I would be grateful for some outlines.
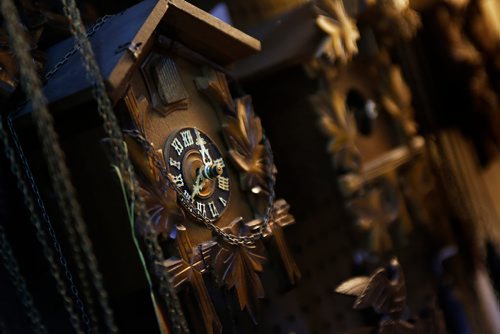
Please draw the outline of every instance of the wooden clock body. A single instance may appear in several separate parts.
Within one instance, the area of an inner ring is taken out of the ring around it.
[[[250,199],[243,175],[229,155],[231,135],[223,132],[223,124],[228,125],[228,116],[237,121],[237,108],[241,106],[240,120],[250,122],[249,131],[256,131],[260,122],[252,111],[249,98],[233,100],[224,73],[224,66],[259,50],[259,42],[184,1],[148,0],[110,18],[89,37],[107,87],[108,94],[123,129],[139,132],[146,144],[158,149],[168,148],[173,135],[182,129],[198,129],[217,147],[225,164],[224,175],[229,178],[230,193],[223,215],[211,222],[219,229],[237,228],[227,232],[237,237],[241,228],[252,229],[244,224],[264,216]],[[124,206],[124,197],[109,161],[107,145],[88,82],[78,53],[71,55],[61,66],[57,65],[72,48],[74,40],[67,40],[49,49],[47,71],[60,66],[47,81],[44,92],[50,104],[89,232],[119,326],[125,332],[157,332],[155,316],[143,267],[133,240],[140,229],[132,230]],[[241,284],[231,285],[226,277],[212,278],[212,258],[225,256],[239,246],[225,244],[202,222],[185,212],[182,222],[172,223],[160,242],[166,259],[166,263],[158,263],[158,270],[170,270],[170,266],[183,265],[194,273],[184,278],[183,271],[170,273],[181,298],[181,302],[192,332],[243,332],[254,329],[251,319],[240,310],[247,308],[255,322],[253,299],[263,298],[263,289],[259,277],[264,257],[244,268],[245,274],[236,278],[251,281],[248,285],[257,289],[241,297]],[[57,229],[64,233],[47,183],[48,179],[29,117],[31,109],[27,106],[16,115],[14,125],[50,213]],[[151,173],[144,147],[126,137],[129,152],[138,175]],[[281,216],[273,214],[273,220],[282,217],[263,230],[266,237],[283,241],[281,227],[294,221],[285,204]],[[200,245],[214,250],[209,256],[192,262]],[[211,84],[216,84],[215,92],[224,95],[223,103],[210,98]],[[292,281],[299,275],[292,259],[285,256],[285,262],[292,263]],[[168,165],[168,151],[158,155]],[[274,180],[274,169],[270,168],[270,175],[265,176],[265,180]],[[139,185],[143,187],[147,178],[139,178]],[[278,243],[278,253],[283,254],[283,244]],[[254,256],[242,249],[242,256]],[[260,247],[262,240],[257,240],[256,246]],[[236,288],[238,296],[232,293]]]
[[[150,56],[157,57],[166,57],[172,60],[178,72],[180,81],[187,93],[187,105],[184,109],[172,111],[165,114],[154,110],[155,108],[149,103],[140,112],[145,114],[143,126],[147,139],[151,141],[156,148],[164,148],[170,136],[182,128],[197,128],[208,136],[220,150],[229,173],[230,183],[230,200],[221,218],[216,221],[217,226],[223,228],[236,218],[241,216],[245,221],[250,221],[254,214],[249,206],[248,201],[239,184],[239,174],[234,168],[227,153],[227,145],[224,139],[221,126],[223,122],[223,116],[210,101],[196,86],[196,79],[204,76],[203,69],[207,69],[207,64],[193,62],[189,59],[183,58],[173,52],[165,52],[160,49],[153,49]],[[127,96],[133,96],[139,101],[150,96],[144,73],[145,69],[141,66],[133,73]],[[191,241],[194,245],[211,239],[211,232],[202,224],[190,219],[186,226],[189,232]]]

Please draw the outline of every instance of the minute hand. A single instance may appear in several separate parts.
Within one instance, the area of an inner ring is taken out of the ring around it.
[[[203,138],[202,139],[199,132],[196,128],[195,130],[195,132],[197,139],[196,138],[196,143],[200,148],[200,153],[202,156],[203,162],[205,166],[208,166],[212,164],[213,163],[208,150],[205,146],[205,142]]]

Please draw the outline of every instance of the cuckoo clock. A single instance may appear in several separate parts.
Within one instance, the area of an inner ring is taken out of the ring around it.
[[[298,252],[306,258],[331,258],[336,268],[323,271],[308,260],[299,263],[303,272],[320,270],[322,275],[313,276],[310,286],[301,288],[321,293],[329,285],[328,277],[344,275],[352,270],[365,270],[376,263],[389,252],[397,251],[403,263],[407,258],[431,258],[428,254],[409,255],[408,240],[417,240],[413,223],[417,221],[435,222],[426,215],[420,198],[429,198],[431,186],[429,169],[424,160],[425,140],[419,136],[414,122],[410,88],[406,84],[402,71],[391,56],[395,53],[391,43],[412,37],[420,24],[419,17],[407,2],[365,1],[358,2],[334,0],[304,2],[291,8],[283,1],[253,1],[260,6],[281,7],[282,11],[272,18],[262,15],[258,19],[252,16],[250,6],[240,5],[236,1],[229,1],[231,12],[241,15],[244,30],[262,41],[263,52],[238,61],[233,72],[252,95],[256,108],[266,111],[262,118],[271,135],[278,131],[282,119],[287,119],[287,136],[271,137],[276,149],[276,164],[297,167],[283,171],[277,185],[293,206],[296,214],[306,224],[295,227],[301,231],[290,237],[291,241],[302,246]],[[320,324],[327,323],[336,328],[355,321],[346,310],[342,315],[348,320],[326,319],[318,315],[304,312],[302,316],[309,321]],[[420,273],[411,274],[422,278],[418,287],[434,294],[429,278],[432,274],[420,267]],[[321,302],[325,313],[341,304],[343,299],[327,298]],[[296,194],[309,193],[307,203]],[[317,332],[324,332],[318,325]],[[253,17],[253,25],[247,22]],[[232,22],[239,22],[239,16]]]
[[[319,126],[330,140],[327,146],[340,189],[348,208],[353,212],[362,230],[368,231],[371,247],[376,253],[390,250],[392,243],[386,229],[399,217],[406,232],[410,229],[410,220],[404,196],[411,192],[410,187],[405,185],[406,193],[400,189],[400,169],[406,173],[423,150],[425,140],[417,135],[411,103],[411,93],[404,79],[400,68],[391,59],[389,49],[394,40],[412,37],[420,24],[419,16],[406,4],[394,6],[377,2],[365,4],[366,8],[347,7],[362,20],[359,26],[348,12],[343,1],[325,0],[302,4],[283,12],[275,29],[261,29],[258,24],[247,30],[262,40],[264,52],[239,61],[234,71],[236,76],[247,82],[256,99],[263,95],[256,84],[265,75],[272,80],[279,80],[287,75],[297,85],[301,85],[300,92],[287,96],[291,107],[299,104],[298,99],[310,97],[308,107],[319,116]],[[372,23],[382,16],[385,22],[392,22],[400,29],[390,34],[385,27]],[[413,192],[411,200],[422,195]],[[283,68],[292,68],[296,70],[285,72]],[[299,65],[306,75],[299,73]],[[269,103],[257,101],[265,106]],[[428,194],[428,189],[421,189]]]
[[[347,65],[337,70],[325,69],[323,73],[328,82],[327,89],[312,96],[311,100],[319,116],[319,124],[324,133],[329,137],[328,150],[332,157],[333,167],[339,176],[339,186],[347,201],[347,207],[355,214],[359,227],[368,231],[372,249],[380,253],[391,249],[392,242],[388,232],[391,224],[399,217],[402,223],[402,227],[407,233],[411,229],[410,218],[400,183],[400,170],[419,159],[424,146],[424,139],[416,135],[416,127],[412,119],[411,94],[402,77],[400,69],[391,63],[387,56],[382,51],[379,55],[367,57],[360,55]],[[423,188],[418,190],[429,191]]]
[[[249,96],[233,97],[224,66],[260,50],[260,42],[184,1],[147,0],[118,14],[104,17],[88,33],[114,110],[121,125],[125,142],[121,143],[105,137],[100,129],[90,85],[72,40],[65,40],[48,51],[45,93],[59,126],[77,189],[101,266],[112,297],[122,301],[123,315],[131,314],[134,306],[123,297],[144,289],[147,277],[152,277],[154,301],[162,299],[161,290],[155,290],[155,284],[167,276],[177,293],[190,331],[201,333],[240,332],[252,322],[258,323],[258,299],[265,297],[265,283],[260,279],[268,257],[265,247],[273,249],[275,268],[280,268],[291,286],[296,283],[300,274],[285,242],[283,228],[295,222],[285,201],[276,198],[274,189],[276,170],[270,145]],[[124,184],[135,182],[117,169],[112,147],[124,144],[134,167],[140,199],[125,191]],[[139,199],[151,220],[139,221],[129,209]],[[20,137],[30,138],[21,121],[32,111],[26,107],[16,116]],[[145,273],[140,259],[148,260],[148,247],[162,251]],[[169,304],[155,307],[157,317],[172,322]],[[234,317],[244,319],[235,324]],[[139,257],[133,241],[139,246]]]

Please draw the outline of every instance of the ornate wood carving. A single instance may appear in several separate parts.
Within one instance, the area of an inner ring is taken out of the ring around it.
[[[251,196],[260,195],[258,199],[266,198],[273,189],[268,189],[269,177],[273,178],[276,173],[275,166],[269,165],[260,118],[255,115],[250,96],[244,96],[233,101],[224,74],[211,70],[205,69],[205,76],[196,79],[197,86],[224,114],[222,128],[229,148],[228,152],[233,163],[240,172],[242,188]],[[246,308],[255,322],[256,300],[264,296],[264,292],[257,273],[262,271],[262,263],[265,259],[259,245],[253,248],[243,247],[237,247],[221,244],[215,263],[216,273],[228,288],[235,287],[241,309]],[[271,236],[276,244],[284,268],[291,284],[295,284],[300,277],[300,272],[286,244],[282,228],[295,222],[294,218],[289,212],[289,205],[283,200],[276,200],[274,204],[266,235]],[[238,235],[247,231],[258,229],[262,223],[259,219],[245,224],[239,220],[235,220],[226,230]],[[261,212],[259,200],[256,205],[256,211]]]
[[[205,76],[196,80],[198,89],[205,93],[214,103],[224,110],[226,115],[223,122],[223,130],[229,146],[229,153],[233,162],[242,174],[242,186],[251,196],[267,194],[271,189],[267,189],[267,183],[266,178],[270,177],[266,172],[266,154],[263,142],[263,131],[260,118],[256,116],[249,96],[242,97],[233,102],[224,74],[215,71],[205,70]],[[288,211],[290,206],[283,200],[274,201],[272,217],[269,222],[267,236],[272,236],[277,247],[285,270],[291,284],[296,284],[300,277],[300,273],[286,243],[282,228],[296,221]],[[276,169],[273,165],[273,178],[276,173]]]
[[[386,228],[401,214],[404,231],[409,232],[411,227],[404,201],[400,200],[401,210],[397,210],[390,214],[386,214],[377,201],[377,191],[373,189],[375,185],[380,185],[379,178],[388,177],[397,196],[402,196],[396,171],[402,166],[408,164],[422,151],[424,144],[422,137],[416,136],[417,131],[413,116],[410,92],[402,77],[399,67],[391,63],[389,56],[386,52],[382,51],[374,56],[358,56],[350,63],[341,67],[324,66],[317,70],[324,88],[311,97],[311,102],[319,116],[319,124],[321,129],[329,139],[328,150],[331,155],[335,171],[339,174],[339,186],[347,201],[346,205],[351,209],[357,218],[358,226],[370,233],[372,249],[377,252],[387,251],[393,245]],[[373,159],[363,162],[363,157],[357,146],[357,138],[362,135],[364,130],[371,131],[376,117],[380,117],[380,113],[385,113],[390,116],[388,121],[399,131],[393,136],[400,144],[387,151],[383,152]],[[364,99],[360,105],[348,105],[351,92],[359,92]],[[367,218],[368,211],[371,217]]]
[[[175,225],[184,222],[184,214],[177,204],[177,195],[173,190],[165,186],[165,181],[160,171],[155,165],[152,158],[145,153],[139,143],[128,134],[125,138],[131,159],[133,162],[137,172],[140,176],[140,191],[145,201],[146,209],[149,214],[157,235],[167,236]],[[158,157],[162,157],[161,149],[153,151]],[[163,158],[156,160],[164,163]]]
[[[265,148],[262,143],[263,135],[260,119],[254,114],[250,96],[246,96],[236,100],[236,105],[235,116],[226,116],[222,127],[228,141],[230,147],[229,152],[231,158],[234,163],[243,173],[242,181],[242,185],[245,190],[250,191],[255,194],[268,193],[269,191],[266,180],[265,160]]]
[[[129,112],[131,116],[135,126],[141,133],[146,134],[145,123],[146,114],[149,104],[146,98],[142,94],[138,100],[132,88],[130,87],[127,92],[124,98],[124,101]]]
[[[343,5],[343,1],[339,0],[320,0],[315,2],[319,8],[325,11],[328,15],[319,15],[316,20],[316,23],[319,28],[329,35],[321,45],[317,51],[316,55],[323,57],[330,63],[340,62],[344,64],[351,60],[354,55],[358,53],[357,42],[360,36],[354,20],[348,16]]]
[[[255,323],[257,323],[256,317],[257,307],[257,300],[264,297],[264,289],[258,275],[263,269],[263,263],[265,259],[262,246],[260,242],[248,247],[241,247],[228,244],[223,241],[218,241],[218,250],[214,260],[214,267],[216,275],[228,289],[235,288],[237,297],[241,310],[246,309]],[[242,218],[237,218],[227,227],[224,230],[234,235],[244,235],[250,231],[249,226],[243,222]],[[248,224],[252,225],[253,221]]]
[[[382,253],[392,248],[392,241],[388,230],[390,226],[398,217],[400,213],[400,202],[397,191],[389,181],[379,181],[378,184],[373,185],[347,203],[347,207],[353,212],[356,217],[356,222],[361,229],[369,232],[371,247],[376,253]]]
[[[409,0],[367,0],[368,8],[362,15],[362,19],[370,25],[375,31],[380,44],[388,47],[393,45],[397,41],[402,39],[407,40],[413,38],[417,31],[421,26],[421,22],[419,14],[411,8]]]
[[[320,128],[329,139],[327,149],[333,158],[333,164],[336,171],[341,174],[350,173],[359,173],[361,169],[361,158],[355,144],[355,138],[357,133],[355,121],[353,115],[348,113],[335,113],[332,108],[331,96],[324,92],[319,92],[311,97],[311,102],[319,116],[319,124]]]
[[[171,190],[167,190],[164,192],[159,191],[158,187],[143,185],[140,190],[141,194],[144,198],[147,211],[150,217],[157,234],[167,235],[175,224],[177,222],[182,222],[184,219],[184,214],[179,208],[177,204],[175,191]]]
[[[166,242],[176,240],[179,257],[171,257],[161,266],[160,270],[168,270],[173,276],[177,287],[190,283],[200,305],[200,310],[207,331],[220,332],[220,324],[203,282],[203,275],[211,267],[219,283],[229,289],[234,289],[241,310],[246,309],[253,321],[257,322],[257,300],[264,297],[264,290],[258,274],[262,271],[265,258],[262,242],[254,238],[261,231],[260,237],[272,237],[275,242],[285,270],[292,284],[295,284],[300,277],[300,273],[286,244],[282,228],[295,222],[288,205],[284,200],[270,202],[274,197],[274,182],[275,168],[269,148],[266,144],[260,120],[254,113],[250,98],[246,96],[233,101],[224,74],[208,69],[204,69],[205,76],[195,79],[196,88],[208,96],[218,112],[222,123],[221,128],[228,147],[227,153],[240,175],[240,186],[250,197],[258,200],[251,202],[251,208],[258,219],[245,223],[240,217],[227,226],[205,225],[213,232],[214,241],[204,241],[194,248],[188,238],[187,219],[180,207],[183,199],[167,185],[172,184],[163,154],[150,143],[145,134],[144,120],[151,115],[146,114],[147,102],[141,107],[131,88],[127,94],[124,101],[138,130],[127,131],[126,139],[136,169],[145,176],[141,179],[141,190],[149,213],[157,229],[158,236],[163,235]],[[253,235],[251,242],[230,242],[238,237]],[[269,214],[267,229],[262,219]],[[204,250],[199,254],[195,253],[198,248]],[[199,228],[205,228],[201,221]],[[270,209],[264,209],[267,205],[271,205]]]
[[[295,223],[295,218],[289,213],[290,205],[283,199],[278,199],[273,206],[272,218],[269,223],[268,232],[269,235],[273,236],[273,240],[276,245],[289,280],[292,285],[297,283],[301,279],[301,274],[288,246],[282,229],[287,226]]]
[[[222,326],[210,297],[203,278],[203,274],[206,270],[206,264],[211,262],[211,249],[215,246],[213,242],[201,244],[197,247],[193,247],[189,238],[187,230],[184,226],[180,224],[176,226],[176,234],[177,248],[179,252],[179,257],[172,257],[168,259],[161,265],[160,270],[167,269],[173,279],[174,287],[179,288],[184,283],[188,283],[191,287],[195,295],[198,307],[202,316],[206,333],[212,334],[222,332]]]
[[[410,137],[417,135],[417,126],[413,119],[413,109],[411,103],[412,98],[410,90],[406,83],[405,83],[399,67],[390,63],[389,59],[383,59],[386,64],[380,72],[380,82],[378,94],[380,97],[380,103],[384,108],[401,126],[405,135]],[[388,58],[388,54],[381,54],[381,57]]]
[[[235,105],[231,95],[225,75],[222,73],[217,71],[209,70],[205,68],[203,77],[199,77],[194,80],[199,90],[209,97],[217,106],[221,106],[227,112],[234,113],[235,109]]]

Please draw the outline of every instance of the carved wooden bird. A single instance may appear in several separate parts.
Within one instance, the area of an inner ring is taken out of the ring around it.
[[[415,326],[401,318],[406,307],[406,295],[404,274],[400,265],[397,259],[394,257],[386,267],[377,269],[371,276],[355,277],[348,280],[343,283],[336,288],[336,292],[357,297],[353,307],[355,309],[362,309],[371,307],[379,314],[383,315],[378,327],[378,334],[401,333],[415,333]]]

